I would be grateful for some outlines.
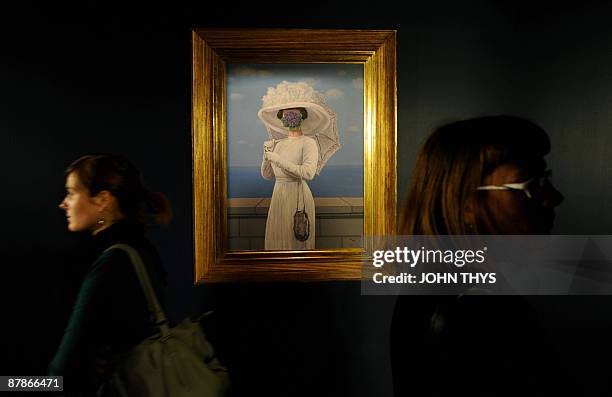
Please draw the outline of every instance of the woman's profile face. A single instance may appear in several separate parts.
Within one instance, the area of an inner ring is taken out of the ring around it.
[[[72,172],[68,176],[66,180],[66,195],[64,199],[58,207],[65,211],[68,223],[68,229],[73,232],[92,231],[97,224],[101,211],[100,206],[96,204],[95,199],[91,197],[87,188],[80,182],[76,173]]]
[[[562,202],[564,196],[545,178],[546,172],[546,163],[542,158],[529,162],[509,162],[496,167],[483,181],[482,185],[502,186],[511,183],[520,183],[532,180],[529,184],[525,186],[529,193],[524,190],[513,189],[505,190],[490,190],[478,194],[486,194],[484,205],[489,216],[492,221],[497,232],[504,234],[549,234],[553,226],[555,215],[554,208]]]

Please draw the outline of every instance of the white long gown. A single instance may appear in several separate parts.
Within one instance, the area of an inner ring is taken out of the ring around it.
[[[265,250],[292,250],[315,249],[315,206],[313,197],[306,181],[314,179],[318,162],[318,146],[314,139],[303,135],[298,137],[288,137],[277,142],[273,152],[280,156],[279,160],[274,162],[267,160],[264,155],[261,167],[261,174],[263,178],[270,180],[274,177],[275,183],[266,223]],[[294,215],[299,193],[299,210],[304,206],[310,222],[310,235],[307,241],[300,242],[295,238],[293,229]]]

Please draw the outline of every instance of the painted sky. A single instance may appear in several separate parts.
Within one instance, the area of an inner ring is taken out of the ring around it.
[[[326,166],[341,165],[363,165],[363,66],[348,64],[279,64],[229,64],[228,69],[227,102],[228,113],[227,118],[228,132],[228,166],[260,166],[262,158],[262,146],[264,141],[268,139],[266,128],[256,115],[262,104],[262,97],[266,94],[268,87],[274,87],[283,80],[291,82],[305,82],[324,95],[328,106],[336,113],[341,147],[328,162]]]

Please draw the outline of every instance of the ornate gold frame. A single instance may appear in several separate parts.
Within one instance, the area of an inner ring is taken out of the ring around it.
[[[197,29],[192,32],[193,63],[192,100],[192,168],[195,283],[209,282],[260,281],[316,281],[361,279],[361,264],[366,258],[365,249],[349,249],[290,251],[227,251],[227,240],[226,79],[227,63],[351,63],[364,65],[364,236],[389,235],[395,232],[396,215],[396,32],[391,30],[317,30],[297,29],[223,30]]]

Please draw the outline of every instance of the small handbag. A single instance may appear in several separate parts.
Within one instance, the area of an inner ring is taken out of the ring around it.
[[[126,251],[133,265],[145,296],[149,310],[155,323],[158,333],[144,340],[120,358],[117,370],[105,387],[104,395],[127,397],[191,397],[195,396],[210,397],[221,397],[226,395],[229,387],[229,377],[226,368],[221,365],[215,356],[213,348],[206,338],[198,322],[187,318],[175,327],[169,327],[166,317],[155,295],[141,257],[135,249],[125,244],[116,244],[105,250],[120,249]]]
[[[299,210],[299,196],[300,190],[298,187],[298,193],[297,197],[296,210],[294,214],[294,223],[293,227],[294,235],[297,240],[301,242],[309,240],[310,230],[310,224],[307,212],[305,210],[305,203],[303,199],[303,206],[302,210]],[[302,196],[304,196],[303,187],[303,182],[301,178],[299,184],[301,185]]]

